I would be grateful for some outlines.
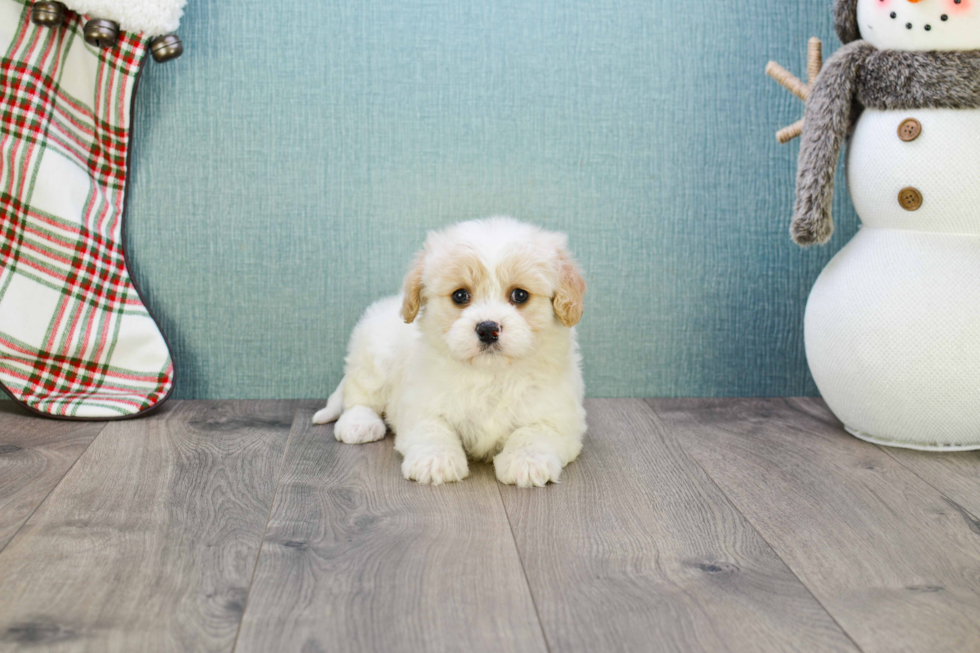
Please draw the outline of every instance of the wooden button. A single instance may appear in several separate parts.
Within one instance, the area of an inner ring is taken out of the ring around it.
[[[922,129],[921,123],[912,117],[903,121],[898,128],[898,134],[900,139],[905,142],[911,142],[918,138],[921,133]]]
[[[906,187],[899,192],[898,199],[900,206],[907,211],[915,211],[920,208],[923,202],[923,198],[920,191],[912,187]]]

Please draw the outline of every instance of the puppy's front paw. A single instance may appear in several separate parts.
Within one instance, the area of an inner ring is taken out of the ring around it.
[[[558,483],[562,469],[562,465],[558,456],[550,451],[533,448],[523,448],[510,451],[504,450],[494,458],[494,464],[496,476],[501,483],[516,485],[520,487],[543,487],[549,482]]]
[[[358,444],[376,441],[385,437],[387,427],[381,418],[371,409],[365,406],[353,406],[341,415],[334,428],[335,438],[339,441],[350,444]]]
[[[407,451],[402,466],[402,473],[407,480],[414,480],[420,483],[436,485],[444,483],[459,481],[467,477],[469,473],[468,463],[464,454],[460,451],[438,447],[416,447]]]

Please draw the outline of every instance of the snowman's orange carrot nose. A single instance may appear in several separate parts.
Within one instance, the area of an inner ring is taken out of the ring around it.
[[[923,0],[907,0],[912,3],[917,3]]]

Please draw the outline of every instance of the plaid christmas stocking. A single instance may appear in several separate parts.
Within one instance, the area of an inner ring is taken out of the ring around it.
[[[59,5],[63,13],[55,27],[32,23],[32,6],[24,0],[0,0],[0,384],[15,400],[31,410],[54,417],[74,419],[113,419],[141,414],[164,402],[173,387],[174,370],[167,344],[128,273],[122,239],[133,96],[150,40],[144,33],[122,31],[112,45],[86,43],[82,33],[90,19]],[[124,0],[132,6],[141,0]]]

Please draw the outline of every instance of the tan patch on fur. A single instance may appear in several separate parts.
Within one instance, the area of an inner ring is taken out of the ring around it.
[[[584,311],[584,297],[586,290],[586,284],[580,269],[567,249],[561,248],[559,252],[559,263],[558,286],[552,301],[555,313],[565,327],[573,327],[580,321]]]
[[[463,248],[448,260],[442,270],[440,282],[446,285],[444,292],[450,294],[461,287],[468,290],[475,296],[484,288],[489,275],[483,261],[476,252],[467,248]]]
[[[403,304],[401,310],[401,315],[406,323],[412,323],[417,316],[422,304],[422,276],[424,267],[425,251],[421,251],[416,254],[412,267],[404,279],[404,291]]]
[[[547,260],[542,258],[540,250],[528,250],[526,251],[519,251],[509,256],[497,265],[496,274],[500,287],[505,293],[504,300],[509,299],[510,292],[516,288],[521,288],[534,295],[550,294],[550,284],[546,278]]]

